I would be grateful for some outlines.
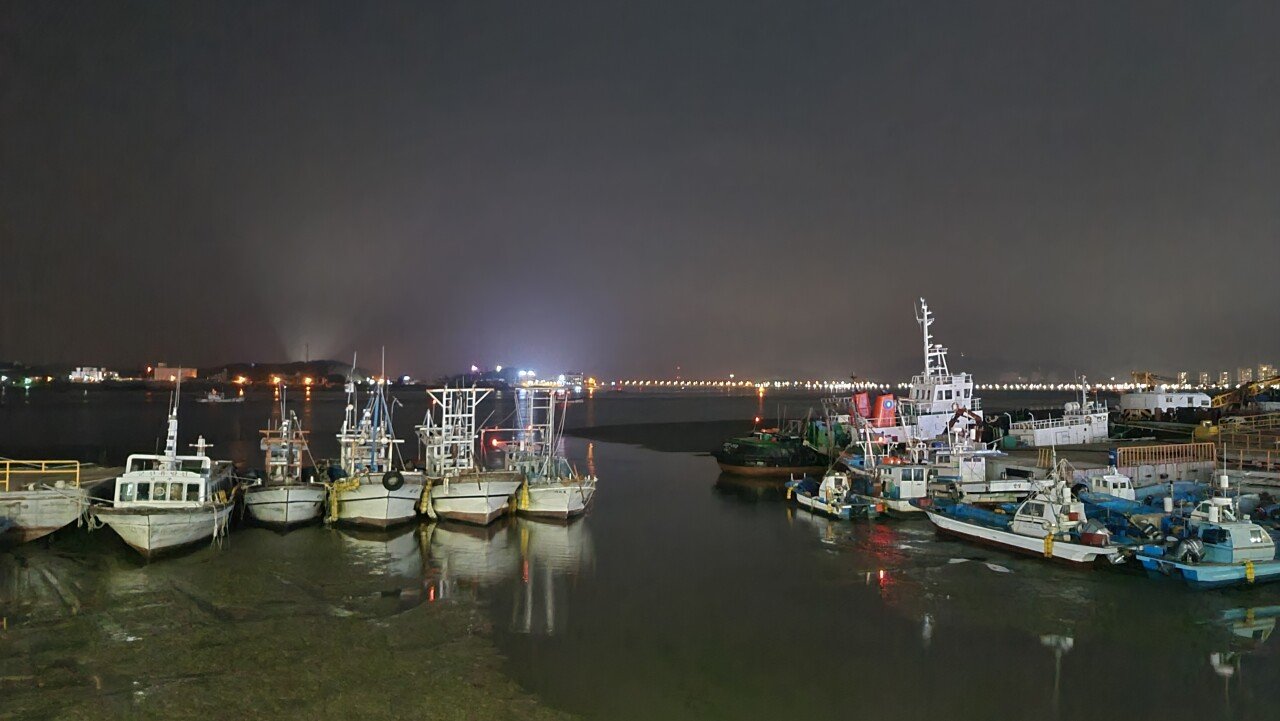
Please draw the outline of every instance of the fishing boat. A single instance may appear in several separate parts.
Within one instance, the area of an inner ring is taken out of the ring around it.
[[[829,465],[828,458],[810,445],[799,435],[780,431],[776,429],[761,429],[753,432],[750,436],[734,438],[725,442],[721,448],[711,453],[724,473],[748,476],[786,476],[823,473]]]
[[[200,403],[214,403],[218,404],[225,403],[241,403],[245,401],[243,395],[233,396],[227,396],[216,389],[212,389],[203,397],[196,400]]]
[[[440,518],[480,525],[487,525],[513,509],[515,495],[524,483],[523,474],[515,470],[483,470],[475,462],[475,448],[477,439],[476,408],[491,390],[474,387],[466,388],[442,388],[427,391],[433,403],[417,431],[425,456],[429,491],[423,498],[423,510],[433,519]]]
[[[421,500],[425,486],[424,473],[408,468],[399,452],[399,446],[403,441],[396,438],[393,426],[391,406],[387,400],[385,373],[374,381],[373,389],[363,410],[358,411],[358,393],[355,381],[346,382],[347,401],[344,420],[337,437],[340,455],[337,465],[329,465],[330,490],[328,519],[334,522],[352,525],[384,528],[412,521],[418,516],[417,505]]]
[[[87,492],[81,485],[82,464],[73,460],[26,460],[0,459],[0,545],[13,545],[41,538],[70,524],[82,516],[88,506]]]
[[[1042,447],[1105,442],[1109,437],[1109,410],[1105,402],[1089,399],[1087,379],[1080,377],[1081,396],[1079,401],[1072,401],[1064,404],[1062,415],[1056,418],[1032,419],[1010,423],[1009,433],[1021,447]]]
[[[788,494],[799,506],[811,512],[839,519],[850,520],[857,518],[874,519],[879,515],[881,508],[879,504],[862,495],[856,494],[849,471],[828,470],[823,476],[821,482],[809,477],[793,478],[786,483]]]
[[[307,435],[295,413],[288,411],[282,392],[279,424],[261,431],[263,437],[259,446],[264,453],[264,471],[262,477],[245,489],[245,506],[250,516],[255,522],[272,527],[286,528],[318,520],[322,516],[326,491],[324,483],[314,481],[314,473],[304,476],[304,459],[310,456]],[[314,471],[314,461],[306,470]]]
[[[1035,490],[1031,496],[1016,506],[990,510],[972,504],[945,499],[935,499],[924,511],[939,532],[973,542],[1008,550],[1081,565],[1091,564],[1101,558],[1116,564],[1124,561],[1120,547],[1111,542],[1110,533],[1102,523],[1089,521],[1086,517],[1084,504],[1073,498],[1062,469],[1055,461],[1050,487]]]
[[[574,469],[563,453],[563,414],[559,414],[559,427],[557,423],[557,407],[568,394],[562,389],[538,386],[518,388],[516,400],[516,427],[510,430],[515,436],[504,444],[504,467],[523,476],[524,482],[517,496],[517,512],[526,516],[565,520],[585,513],[595,494],[597,478],[590,474],[583,476]]]
[[[205,453],[210,446],[201,435],[193,446],[196,450],[195,455],[178,455],[178,400],[181,394],[175,390],[170,410],[164,454],[135,454],[128,456],[124,474],[116,479],[113,497],[108,505],[94,505],[91,512],[95,520],[108,526],[129,546],[147,557],[225,535],[238,488],[234,480],[231,461],[214,461]]]
[[[1190,514],[1187,523],[1176,528],[1164,543],[1153,543],[1141,546],[1134,557],[1150,575],[1178,578],[1197,589],[1243,586],[1280,581],[1280,560],[1276,556],[1276,543],[1266,529],[1241,515],[1233,498],[1228,493],[1228,479],[1225,474],[1219,477],[1219,483],[1214,496],[1198,504]]]
[[[981,422],[981,400],[973,395],[974,385],[973,377],[966,373],[953,373],[949,368],[946,347],[934,343],[930,330],[934,320],[925,299],[921,297],[916,318],[922,332],[925,364],[924,373],[913,376],[910,383],[908,396],[896,401],[897,419],[892,412],[895,401],[891,396],[880,396],[877,412],[879,434],[898,442],[934,439],[949,431],[966,430]]]

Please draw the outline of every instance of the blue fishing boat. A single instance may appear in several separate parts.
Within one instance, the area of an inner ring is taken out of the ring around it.
[[[1274,538],[1262,526],[1247,520],[1239,520],[1230,497],[1218,496],[1205,501],[1192,512],[1184,525],[1179,526],[1181,533],[1173,535],[1167,543],[1142,545],[1135,554],[1135,558],[1150,575],[1179,578],[1194,588],[1215,588],[1252,585],[1280,581],[1280,559],[1276,559],[1276,544]]]

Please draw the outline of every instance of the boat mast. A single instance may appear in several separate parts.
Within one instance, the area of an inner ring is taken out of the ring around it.
[[[177,453],[178,413],[182,370],[181,365],[178,370],[168,421],[164,456],[166,468],[171,471],[177,468]]]
[[[916,316],[917,322],[921,327],[926,365],[925,370],[925,378],[945,376],[949,375],[946,357],[946,349],[939,344],[933,344],[929,328],[933,324],[934,319],[924,298],[920,298],[920,306]]]

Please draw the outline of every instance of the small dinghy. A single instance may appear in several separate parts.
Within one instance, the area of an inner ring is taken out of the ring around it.
[[[800,506],[811,512],[839,519],[850,520],[857,518],[873,519],[878,517],[882,507],[865,497],[854,493],[850,472],[829,470],[820,482],[808,477],[794,478],[786,483],[788,495]]]

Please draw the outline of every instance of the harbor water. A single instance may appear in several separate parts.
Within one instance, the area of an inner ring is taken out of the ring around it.
[[[107,529],[67,528],[47,540],[0,550],[0,718],[336,718],[843,719],[1274,718],[1280,706],[1280,640],[1269,639],[1280,613],[1280,588],[1198,592],[1128,572],[1082,571],[938,538],[927,521],[840,522],[814,517],[787,505],[781,484],[723,476],[706,453],[720,436],[748,431],[753,415],[774,415],[780,401],[803,415],[803,397],[606,395],[569,406],[567,453],[575,465],[602,478],[589,516],[568,525],[505,519],[487,528],[425,523],[377,534],[311,526],[284,534],[251,527],[236,528],[222,543],[146,564]],[[71,457],[118,464],[128,452],[150,452],[164,429],[165,393],[10,394],[0,408],[0,456]],[[275,407],[268,395],[232,405],[183,403],[182,443],[204,434],[217,457],[259,466],[258,432]],[[332,454],[344,398],[318,390],[312,400],[291,399],[320,457]],[[397,395],[396,428],[409,458],[414,454],[413,426],[427,406],[421,391]],[[505,401],[498,398],[491,423],[502,421]]]

